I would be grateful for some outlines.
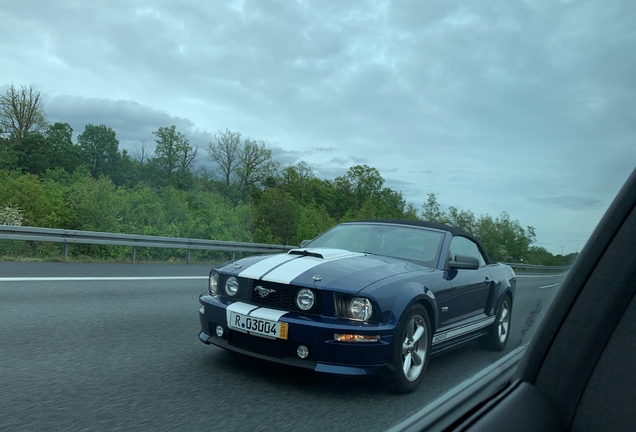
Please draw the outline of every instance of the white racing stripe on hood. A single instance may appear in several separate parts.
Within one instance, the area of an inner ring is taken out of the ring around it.
[[[318,258],[310,256],[305,256],[282,265],[264,276],[262,280],[278,283],[288,284],[293,280],[310,269],[324,263],[358,256],[364,256],[364,253],[347,252],[343,251],[343,253],[331,256],[334,258],[326,259]]]
[[[230,313],[235,312],[240,314],[247,315],[253,310],[259,308],[256,306],[240,302],[235,302],[226,307],[226,317],[227,323],[230,323]]]
[[[250,312],[249,316],[267,320],[273,321],[277,321],[289,311],[283,311],[266,308],[262,307]]]
[[[258,279],[264,274],[268,271],[277,266],[291,260],[299,258],[299,255],[294,255],[283,254],[270,257],[260,261],[240,272],[238,276],[248,278],[254,279]]]

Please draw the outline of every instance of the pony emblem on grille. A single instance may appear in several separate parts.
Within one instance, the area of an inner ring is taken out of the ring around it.
[[[254,289],[255,292],[262,298],[264,298],[271,293],[272,293],[276,291],[273,289],[268,289],[261,286],[256,286]]]

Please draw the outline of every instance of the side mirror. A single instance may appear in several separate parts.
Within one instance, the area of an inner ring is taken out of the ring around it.
[[[480,263],[478,259],[474,257],[466,255],[460,255],[456,255],[454,260],[450,260],[448,264],[448,268],[457,270],[460,269],[475,270],[480,268]]]
[[[300,244],[300,248],[304,248],[305,246],[311,242],[311,240],[302,240]]]

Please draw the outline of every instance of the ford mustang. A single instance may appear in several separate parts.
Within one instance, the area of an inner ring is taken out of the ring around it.
[[[208,292],[200,296],[200,341],[259,358],[327,373],[354,375],[388,374],[396,391],[403,393],[413,391],[421,381],[430,356],[442,353],[461,344],[476,340],[486,349],[502,351],[508,339],[516,284],[515,274],[509,266],[492,261],[478,240],[460,229],[440,224],[408,220],[371,220],[343,223],[283,254],[250,257],[226,263],[210,271]]]

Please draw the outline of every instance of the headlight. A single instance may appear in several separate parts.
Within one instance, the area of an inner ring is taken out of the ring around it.
[[[218,293],[218,281],[219,275],[217,271],[213,269],[210,273],[209,280],[209,291],[212,296],[216,296]]]
[[[236,278],[232,276],[233,277],[229,277],[225,283],[225,291],[229,296],[233,296],[237,293],[239,288],[239,284]]]
[[[314,304],[315,298],[314,293],[308,289],[304,288],[299,290],[296,297],[296,303],[299,309],[306,311],[312,308]]]
[[[360,297],[356,297],[351,300],[350,307],[350,311],[353,318],[357,320],[364,321],[368,320],[372,315],[372,307],[371,303],[368,299]]]

